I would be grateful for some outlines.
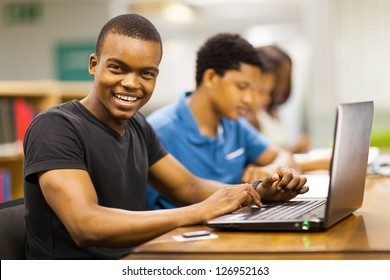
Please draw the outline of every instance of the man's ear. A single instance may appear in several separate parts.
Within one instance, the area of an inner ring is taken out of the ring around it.
[[[214,69],[208,68],[210,69],[206,69],[203,75],[202,83],[203,83],[205,87],[210,89],[214,89],[219,81],[220,77],[215,71]]]
[[[94,76],[96,72],[96,68],[98,63],[98,59],[96,55],[97,54],[91,54],[89,58],[89,63],[88,70],[90,75],[93,76]]]

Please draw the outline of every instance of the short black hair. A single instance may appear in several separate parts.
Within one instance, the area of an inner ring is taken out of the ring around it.
[[[142,40],[156,42],[160,44],[162,51],[162,43],[160,35],[158,31],[154,25],[150,21],[144,17],[137,14],[132,13],[126,14],[119,15],[113,18],[106,23],[102,28],[100,32],[97,40],[95,54],[99,57],[101,53],[104,41],[108,34],[117,34],[126,36]]]
[[[261,62],[255,48],[245,39],[238,34],[224,33],[220,33],[208,39],[198,51],[197,53],[196,68],[196,86],[198,87],[201,83],[204,72],[208,69],[214,69],[218,75],[223,76],[227,70],[239,70],[240,63],[245,63],[261,68]]]

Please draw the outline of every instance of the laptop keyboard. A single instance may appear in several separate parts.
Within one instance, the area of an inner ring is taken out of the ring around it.
[[[306,201],[290,201],[282,203],[275,204],[265,205],[257,210],[251,215],[246,220],[289,220],[297,218],[326,203],[326,200],[308,200]]]

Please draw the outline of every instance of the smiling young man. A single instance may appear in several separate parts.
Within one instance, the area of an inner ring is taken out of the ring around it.
[[[260,199],[275,200],[287,200],[307,191],[306,179],[285,167],[280,167],[254,190],[250,184],[228,185],[196,177],[164,149],[151,126],[138,111],[150,98],[154,89],[162,53],[162,45],[159,33],[148,19],[136,14],[124,14],[111,19],[101,30],[96,47],[96,53],[91,55],[89,61],[89,72],[94,78],[92,90],[87,97],[80,101],[75,100],[52,108],[38,115],[31,124],[24,139],[24,183],[26,214],[27,244],[26,251],[28,259],[117,259],[129,253],[132,247],[180,226],[203,223],[210,219],[235,210],[241,206],[261,203]],[[171,210],[145,211],[145,190],[147,182],[178,204],[187,206]]]
[[[251,125],[244,117],[249,110],[253,102],[253,96],[258,93],[260,87],[263,64],[253,46],[246,40],[237,34],[223,33],[209,38],[201,47],[197,54],[196,77],[196,87],[194,91],[184,93],[177,103],[168,105],[152,113],[148,119],[168,151],[193,173],[200,177],[215,180],[229,184],[248,183],[272,173],[276,166],[285,164],[298,169],[291,154],[274,146],[255,129]],[[175,208],[175,204],[148,185],[147,192],[147,204],[149,208],[154,209]]]

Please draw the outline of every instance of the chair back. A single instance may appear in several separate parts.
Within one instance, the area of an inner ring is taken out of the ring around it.
[[[24,211],[25,207],[23,198],[17,199],[1,203],[0,204],[0,260],[15,260],[26,259],[25,249],[26,243],[26,233],[25,226]]]

